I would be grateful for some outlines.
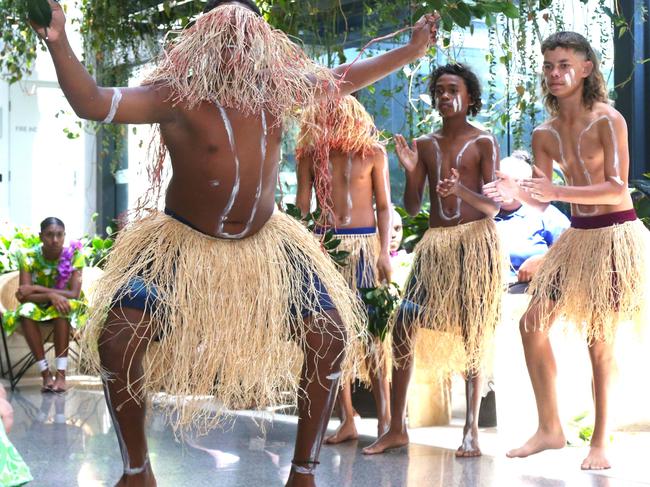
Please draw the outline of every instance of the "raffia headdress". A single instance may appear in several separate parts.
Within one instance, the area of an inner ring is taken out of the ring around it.
[[[174,101],[185,103],[190,109],[202,102],[210,102],[238,110],[247,115],[260,112],[264,108],[280,121],[296,114],[295,109],[313,104],[316,93],[315,83],[334,84],[334,79],[329,70],[310,59],[301,48],[289,39],[285,33],[272,27],[262,18],[243,6],[233,5],[223,5],[201,16],[194,25],[183,30],[164,52],[155,71],[146,78],[145,84],[158,84],[170,87]]]
[[[338,151],[353,156],[367,157],[373,151],[384,150],[380,135],[371,116],[354,96],[349,95],[344,97],[320,101],[304,110],[301,117],[301,130],[296,151],[296,155],[299,162],[307,158],[312,160],[315,179],[315,189],[325,221],[332,213],[331,191],[331,175],[329,169],[330,151]]]

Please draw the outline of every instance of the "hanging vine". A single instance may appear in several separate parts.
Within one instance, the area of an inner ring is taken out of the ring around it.
[[[436,10],[441,14],[441,50],[431,52],[438,61],[458,57],[463,47],[452,43],[452,37],[463,31],[473,33],[478,21],[484,22],[487,29],[488,93],[484,111],[493,132],[513,136],[515,146],[528,145],[531,126],[536,124],[539,117],[538,56],[540,42],[544,34],[566,28],[564,5],[567,0],[460,0],[449,2],[442,0],[392,0],[361,0],[353,2],[338,0],[257,0],[259,5],[269,23],[302,41],[312,56],[331,66],[347,61],[346,49],[359,47],[363,40],[385,34],[402,26],[409,25],[424,13]],[[69,19],[69,29],[77,29],[83,37],[86,56],[84,61],[102,84],[114,79],[125,84],[134,67],[154,59],[159,54],[165,32],[185,26],[204,8],[205,0],[145,2],[107,0],[67,0],[67,6],[74,2],[80,13],[79,19]],[[0,52],[0,75],[9,82],[16,82],[31,73],[38,50],[45,48],[27,24],[21,0],[0,0],[0,25],[3,31]],[[370,111],[380,115],[387,112],[391,103],[402,102],[406,90],[412,91],[413,100],[407,98],[405,107],[407,128],[414,136],[434,120],[427,105],[426,84],[428,74],[408,68],[398,73],[398,83],[389,89],[370,89],[362,96]],[[614,36],[632,35],[631,21],[622,15],[616,0],[581,0],[577,5],[597,5],[589,23],[599,32],[599,44],[610,47]],[[371,47],[366,54],[376,53],[395,44],[390,42]],[[611,63],[612,51],[605,48],[602,61]],[[118,129],[113,133],[105,129],[105,137],[123,137]],[[411,104],[425,106],[426,110],[414,111]],[[393,39],[398,44],[405,39]]]

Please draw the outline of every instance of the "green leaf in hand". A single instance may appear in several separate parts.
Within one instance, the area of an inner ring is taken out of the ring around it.
[[[25,0],[28,17],[31,21],[40,26],[45,27],[49,27],[52,20],[52,10],[47,0]]]

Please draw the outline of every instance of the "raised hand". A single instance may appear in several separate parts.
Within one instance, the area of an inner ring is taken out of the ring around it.
[[[448,196],[457,194],[461,184],[458,170],[454,168],[451,168],[451,176],[438,182],[436,189],[437,193],[443,198]]]
[[[547,203],[557,199],[556,188],[546,174],[534,165],[533,170],[533,175],[537,177],[524,179],[519,182],[519,186],[534,199],[543,203]]]
[[[400,134],[396,134],[394,137],[397,156],[401,164],[408,173],[414,171],[418,161],[418,151],[415,139],[413,139],[412,148],[409,147],[404,137]]]
[[[438,30],[440,21],[440,16],[436,11],[432,14],[426,14],[419,19],[414,26],[409,44],[417,48],[420,56],[424,56],[429,48],[436,43]]]
[[[40,37],[48,42],[54,42],[65,35],[65,25],[66,17],[60,4],[52,0],[47,0],[52,10],[52,20],[49,27],[41,26],[36,24],[30,20],[29,22]]]
[[[483,186],[483,194],[498,203],[509,203],[518,197],[519,188],[518,181],[507,174],[500,171],[495,171],[496,179],[493,181]]]

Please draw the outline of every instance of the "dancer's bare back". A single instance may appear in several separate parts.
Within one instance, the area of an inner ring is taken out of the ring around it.
[[[387,163],[384,150],[378,147],[375,151],[364,157],[358,154],[346,154],[336,151],[330,151],[330,166],[332,190],[333,217],[335,221],[330,222],[338,228],[373,227],[377,224],[375,210],[372,206],[376,199],[378,203],[384,203],[390,199],[390,192]],[[311,197],[311,190],[314,184],[315,174],[312,159],[300,160],[299,167],[299,197],[303,206],[308,207]]]
[[[194,109],[174,108],[173,121],[161,123],[161,133],[171,156],[173,175],[167,190],[166,204],[168,208],[189,221],[197,228],[207,234],[227,238],[243,238],[254,234],[267,222],[274,210],[275,193],[280,155],[281,125],[267,113],[247,116],[233,109],[223,108],[207,103],[203,103]]]

